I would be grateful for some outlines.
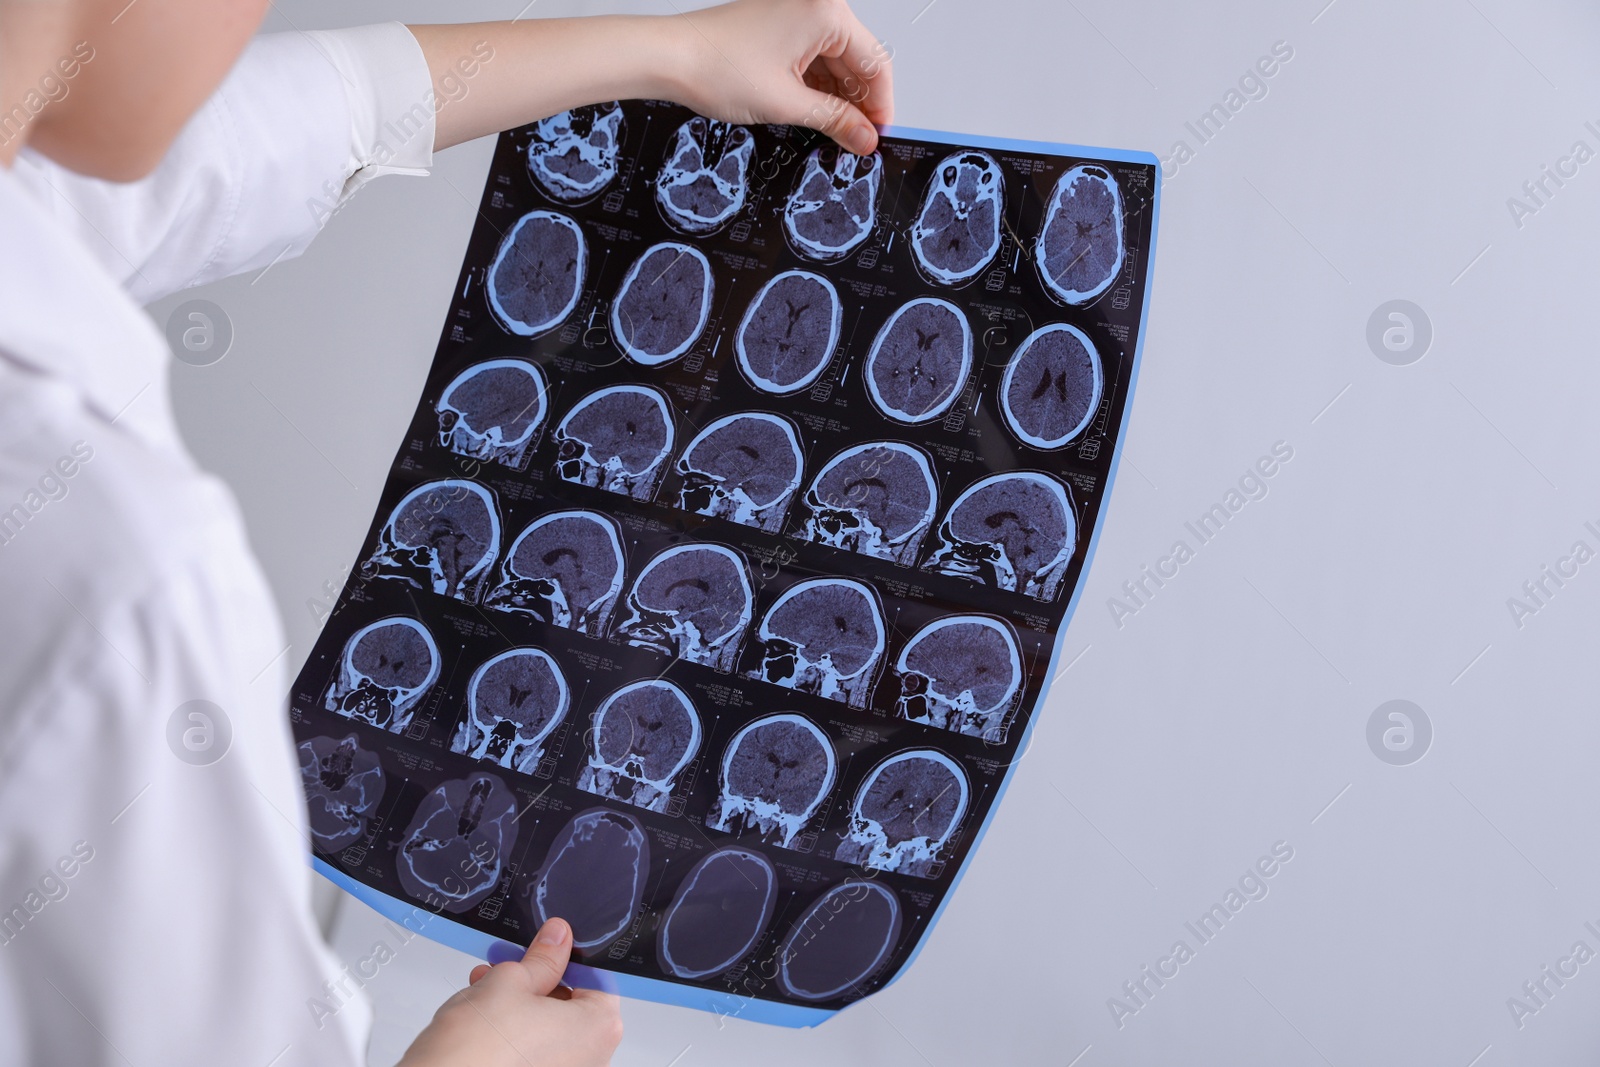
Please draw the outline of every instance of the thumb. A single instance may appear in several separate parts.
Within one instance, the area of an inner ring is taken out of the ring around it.
[[[570,925],[560,918],[551,918],[541,926],[522,960],[521,965],[532,980],[536,995],[548,995],[559,985],[571,956],[572,946],[572,931]]]
[[[792,121],[817,130],[830,137],[846,150],[857,155],[869,155],[877,146],[878,136],[875,128],[862,111],[849,101],[839,96],[806,87],[801,93],[797,101],[802,116]]]

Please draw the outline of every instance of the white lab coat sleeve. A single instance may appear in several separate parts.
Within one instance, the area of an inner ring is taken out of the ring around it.
[[[71,227],[106,268],[141,302],[246,271],[260,271],[302,252],[332,214],[365,182],[385,173],[425,174],[431,162],[436,122],[431,77],[419,44],[403,24],[389,23],[345,30],[261,35],[251,43],[217,91],[190,120],[153,174],[133,183],[114,183],[80,176],[28,150],[20,154],[15,171],[62,224]]]

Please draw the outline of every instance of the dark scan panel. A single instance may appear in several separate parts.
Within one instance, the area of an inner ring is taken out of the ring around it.
[[[873,155],[857,158],[801,128],[714,122],[664,102],[620,101],[567,111],[501,137],[431,372],[349,579],[290,695],[314,851],[325,873],[391,916],[432,911],[428,934],[481,956],[527,940],[549,915],[574,924],[580,975],[602,976],[626,994],[788,1025],[810,1025],[897,978],[922,943],[975,851],[1043,703],[1104,508],[1136,370],[1155,229],[1156,167],[1147,156],[890,129]]]

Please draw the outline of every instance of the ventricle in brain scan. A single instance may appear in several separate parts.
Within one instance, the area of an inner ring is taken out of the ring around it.
[[[801,999],[821,1001],[852,992],[860,994],[889,958],[900,937],[902,908],[893,889],[876,880],[850,879],[825,891],[791,928],[776,956],[781,961],[776,978],[783,991]]]
[[[930,421],[948,413],[972,369],[972,332],[964,314],[947,300],[919,297],[895,310],[880,330],[868,354],[865,372],[869,395],[879,410],[895,421],[916,424]]]
[[[940,543],[924,565],[926,569],[1051,602],[1057,598],[1076,546],[1076,516],[1066,487],[1053,477],[1035,472],[1009,472],[983,478],[965,490],[950,507],[938,528]]]
[[[662,551],[642,569],[627,597],[627,616],[619,625],[618,634],[630,645],[655,649],[664,654],[726,670],[732,670],[745,629],[752,617],[753,593],[746,565],[738,554],[724,546],[708,544],[682,544]]]
[[[842,320],[842,305],[834,284],[820,275],[801,270],[790,270],[778,274],[764,284],[747,309],[735,337],[735,351],[740,370],[754,387],[769,394],[788,395],[810,387],[827,368],[839,339]]]
[[[783,213],[786,231],[792,244],[803,256],[823,262],[832,262],[845,258],[868,238],[875,224],[883,167],[879,152],[859,157],[829,144],[810,152]]]
[[[681,978],[704,979],[725,972],[752,952],[764,933],[773,913],[778,884],[774,865],[758,852],[730,845],[708,854],[685,876],[663,918],[657,936],[658,959],[665,970]]]
[[[545,738],[564,720],[570,700],[568,685],[557,663],[544,651],[532,648],[513,648],[492,657],[480,665],[469,680],[466,711],[452,742],[451,751],[524,773],[534,773],[543,755]]]
[[[757,632],[762,645],[762,661],[751,675],[774,684],[864,708],[867,703],[885,651],[885,630],[877,595],[862,582],[839,578],[819,578],[800,582],[789,588],[772,604]]]
[[[744,205],[748,191],[748,174],[755,151],[755,141],[747,128],[697,116],[679,126],[655,184],[657,201],[667,222],[685,233],[701,235],[716,231],[733,218]]]
[[[456,914],[466,911],[488,897],[495,890],[516,835],[516,805],[514,793],[498,778],[485,772],[445,782],[424,797],[406,831],[396,857],[397,873],[404,891],[434,907]]]
[[[1004,182],[1000,166],[993,157],[981,151],[965,150],[948,156],[937,166],[927,188],[910,235],[913,255],[920,269],[935,282],[954,286],[971,280],[991,262],[1001,244],[1001,224],[1004,208]]]
[[[965,772],[949,756],[932,749],[916,749],[895,754],[877,765],[867,776],[856,794],[847,830],[835,852],[836,860],[895,873],[930,877],[966,811],[970,790]]]
[[[523,216],[507,232],[488,271],[486,284],[489,306],[502,326],[516,336],[532,338],[548,332],[563,323],[576,307],[583,289],[588,260],[587,241],[580,226],[571,218],[558,212],[538,210]]]
[[[665,811],[679,775],[700,750],[701,725],[698,713],[683,690],[666,680],[652,679],[624,686],[605,700],[595,714],[590,755],[578,782],[579,789],[655,811]]]
[[[565,480],[648,501],[674,443],[675,433],[666,396],[649,386],[619,385],[599,389],[577,402],[554,432],[558,448],[557,474]]]
[[[707,324],[715,286],[710,264],[703,252],[680,242],[664,242],[648,248],[631,265],[610,308],[610,323],[618,344],[628,358],[644,366],[661,366],[689,352]]]
[[[519,469],[531,444],[544,424],[548,413],[548,387],[543,372],[534,364],[518,359],[495,359],[476,364],[463,371],[445,389],[436,405],[441,444],[455,453],[475,459],[498,462]]]
[[[340,715],[397,733],[407,729],[415,711],[441,673],[439,651],[430,632],[418,620],[395,615],[364,626],[346,641],[337,673],[325,697],[323,707]]]
[[[567,920],[573,931],[575,947],[585,951],[597,949],[616,939],[628,927],[640,905],[651,866],[648,840],[639,821],[624,813],[596,807],[578,814],[559,832],[539,873],[532,879],[527,893],[529,907],[537,925],[557,916]]]
[[[811,541],[906,565],[913,564],[935,514],[937,490],[930,461],[921,450],[899,442],[879,441],[853,446],[833,457],[814,478],[804,497],[809,513],[802,534]]]
[[[325,736],[310,738],[298,746],[302,783],[307,798],[309,831],[324,852],[336,852],[360,840],[367,833],[369,818],[381,800],[385,790],[385,778],[377,753],[362,748],[356,735],[350,734],[341,739]]]
[[[535,123],[527,150],[529,174],[548,196],[564,203],[583,203],[601,192],[617,174],[619,149],[623,140],[624,117],[620,102],[611,101],[563,111]]]
[[[707,826],[722,832],[754,831],[782,847],[789,848],[815,815],[835,782],[837,766],[833,745],[819,728],[800,714],[786,713],[764,717],[742,727],[730,740],[723,754],[719,796],[707,817]]]
[[[605,634],[624,581],[624,555],[616,521],[593,511],[568,509],[535,519],[513,542],[502,563],[498,583],[484,595],[484,606],[503,611],[526,614],[547,623],[597,637]]]
[[[1006,426],[1025,444],[1046,450],[1064,447],[1087,429],[1099,408],[1103,390],[1103,374],[1099,354],[1085,332],[1067,323],[1044,325],[1031,333],[1010,361],[1000,387],[1000,405]]]
[[[924,628],[909,640],[894,665],[902,687],[896,710],[901,717],[959,733],[996,741],[1003,740],[1007,719],[1022,688],[1022,661],[1017,637],[1006,622],[988,616],[966,615],[947,617]]]
[[[789,503],[801,482],[803,457],[798,435],[789,419],[768,413],[751,412],[726,416],[711,423],[687,447],[675,466],[683,481],[679,493],[679,506],[686,511],[722,518],[775,533],[781,531]]]
[[[500,520],[493,497],[485,487],[463,479],[447,479],[423,484],[409,492],[392,511],[379,536],[378,547],[361,569],[364,577],[402,582],[411,587],[476,604],[481,587],[499,552]]]
[[[1123,203],[1119,185],[1105,168],[1083,163],[1066,171],[1056,184],[1049,201],[1045,221],[1035,242],[1035,261],[1046,288],[1069,305],[1086,305],[1104,293],[1121,271],[1125,257]]]

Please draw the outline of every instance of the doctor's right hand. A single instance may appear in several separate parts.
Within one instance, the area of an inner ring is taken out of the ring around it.
[[[471,974],[469,986],[445,1001],[397,1066],[401,1067],[605,1067],[621,1040],[623,1028],[617,996],[584,989],[569,990],[559,984],[572,952],[572,930],[566,922],[557,918],[543,924],[521,961],[477,966]]]

